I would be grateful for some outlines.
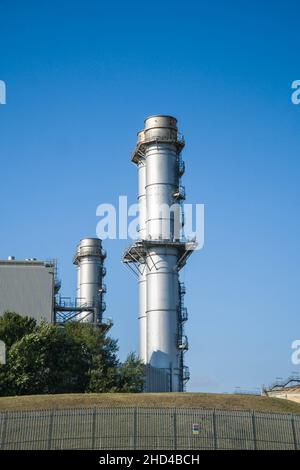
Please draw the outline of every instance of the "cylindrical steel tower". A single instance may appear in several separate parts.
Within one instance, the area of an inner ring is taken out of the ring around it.
[[[176,344],[177,330],[177,317],[178,297],[177,293],[178,273],[176,266],[178,258],[177,248],[157,245],[159,246],[150,248],[147,257],[148,264],[153,263],[152,269],[147,271],[147,308],[146,312],[147,322],[147,363],[157,368],[170,369],[172,380],[172,390],[179,391],[179,352]],[[152,240],[163,240],[174,241],[174,224],[173,215],[168,209],[175,204],[174,195],[179,185],[179,179],[177,167],[177,150],[176,146],[177,134],[176,119],[168,116],[155,116],[145,119],[145,141],[149,142],[145,148],[146,166],[146,185],[147,219],[146,223],[147,239]]]
[[[123,259],[124,263],[133,263],[138,267],[139,287],[140,358],[154,370],[165,371],[168,381],[149,380],[150,386],[146,384],[147,391],[168,391],[161,388],[163,383],[168,383],[169,391],[182,391],[187,377],[186,368],[183,364],[183,352],[188,348],[183,333],[183,323],[186,319],[182,319],[182,297],[180,293],[179,272],[194,246],[181,239],[181,202],[184,198],[184,192],[180,184],[180,178],[183,173],[183,163],[180,156],[185,141],[178,135],[177,120],[170,116],[159,115],[146,118],[144,129],[138,133],[138,143],[131,159],[138,166],[139,192],[139,240],[125,252]]]
[[[138,282],[139,284],[139,316],[138,314],[139,322],[139,353],[141,360],[145,363],[147,363],[147,320],[146,316],[147,302],[147,265],[142,258],[139,258],[140,265]],[[138,163],[138,193],[139,215],[139,238],[142,240],[146,239],[147,206],[146,195],[146,160],[141,154]],[[145,136],[143,130],[138,133],[138,143],[143,143]]]
[[[147,211],[146,188],[146,160],[141,154],[138,163],[138,193],[139,215],[139,239],[146,239],[146,233]],[[144,141],[145,135],[143,130],[138,133],[138,142],[141,143]]]
[[[83,310],[79,316],[79,321],[94,322],[101,323],[103,311],[105,310],[105,304],[103,301],[103,295],[104,291],[103,284],[103,278],[105,274],[105,269],[103,264],[106,254],[102,247],[101,240],[96,238],[86,238],[81,240],[77,247],[76,254],[74,257],[73,262],[77,267],[77,307],[87,307],[87,311]]]
[[[139,288],[139,313],[138,317],[139,321],[139,355],[141,360],[146,364],[147,362],[147,313],[146,315],[147,307],[147,265],[141,258],[138,278]]]
[[[151,247],[147,256],[149,262],[152,261],[153,265],[153,269],[149,270],[147,276],[147,309],[146,313],[147,321],[147,363],[154,367],[169,370],[172,378],[172,391],[179,391],[180,370],[179,369],[179,352],[177,344],[178,323],[177,322],[178,300],[177,288],[178,280],[178,273],[176,267],[178,256],[176,248],[162,247]]]

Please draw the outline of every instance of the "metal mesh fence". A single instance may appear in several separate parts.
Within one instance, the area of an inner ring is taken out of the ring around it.
[[[300,415],[276,414],[252,412],[172,408],[131,408],[91,408],[2,412],[0,416],[0,449],[5,450],[38,449],[87,449],[120,450],[124,449],[161,450],[240,449],[300,449]]]

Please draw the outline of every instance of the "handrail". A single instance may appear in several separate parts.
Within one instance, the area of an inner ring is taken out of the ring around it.
[[[288,385],[294,382],[299,383],[300,383],[300,375],[292,375],[285,379],[280,380],[282,381],[273,382],[267,390],[267,391],[271,391],[277,388],[278,389],[282,389],[286,387]]]

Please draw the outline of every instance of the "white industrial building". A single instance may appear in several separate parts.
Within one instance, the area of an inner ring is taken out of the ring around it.
[[[16,260],[12,255],[6,260],[0,260],[0,316],[7,311],[15,312],[23,316],[29,316],[35,318],[39,324],[43,320],[50,323],[54,321],[54,304],[55,294],[59,286],[56,280],[56,263],[52,261],[47,262],[34,259]]]

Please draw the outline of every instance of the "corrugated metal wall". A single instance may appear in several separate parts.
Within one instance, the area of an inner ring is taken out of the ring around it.
[[[10,311],[33,317],[39,322],[43,319],[48,322],[52,322],[53,310],[53,295],[54,283],[53,268],[42,265],[23,265],[19,264],[3,265],[0,264],[0,315],[6,311]]]
[[[4,412],[0,413],[0,449],[109,449],[177,450],[226,449],[300,449],[300,415],[295,415],[213,410],[157,408],[92,408]]]

